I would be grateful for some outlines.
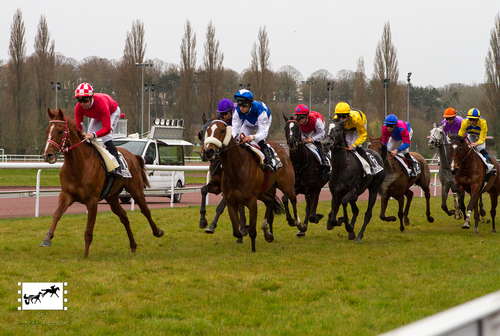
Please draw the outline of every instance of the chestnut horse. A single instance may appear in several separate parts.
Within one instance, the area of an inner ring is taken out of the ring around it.
[[[316,211],[321,190],[326,183],[328,183],[330,176],[330,171],[324,171],[320,163],[312,152],[307,148],[305,143],[301,140],[301,131],[299,123],[292,118],[288,119],[284,114],[283,116],[286,122],[284,130],[287,143],[289,150],[289,154],[295,173],[295,195],[304,194],[306,202],[306,213],[303,225],[307,225],[309,221],[313,223],[317,223],[325,216],[322,214],[317,214]],[[283,202],[287,205],[288,200],[283,196]],[[300,231],[296,234],[300,236],[306,234]]]
[[[408,215],[414,192],[409,188],[414,184],[421,187],[424,192],[426,200],[426,215],[428,222],[432,223],[435,219],[431,216],[430,207],[430,183],[431,175],[429,167],[423,156],[415,152],[409,153],[417,160],[421,167],[421,173],[414,177],[409,177],[396,159],[387,154],[387,148],[381,144],[381,137],[369,137],[371,143],[369,147],[379,153],[384,161],[384,166],[386,173],[385,181],[382,184],[380,193],[381,199],[381,206],[380,219],[384,221],[396,221],[396,217],[392,216],[386,217],[385,213],[390,196],[397,200],[399,205],[398,216],[400,223],[400,231],[404,233],[404,225],[408,226],[410,222]],[[405,195],[407,199],[406,205],[404,208],[404,201]]]
[[[339,226],[344,222],[349,241],[355,239],[356,242],[362,242],[364,232],[372,217],[372,210],[377,198],[377,195],[385,177],[385,172],[382,168],[377,174],[366,175],[362,166],[355,156],[354,151],[347,150],[347,144],[345,138],[344,120],[339,120],[335,119],[329,123],[328,133],[324,140],[331,143],[331,147],[330,151],[331,155],[332,177],[329,183],[329,188],[332,195],[331,208],[327,224],[327,229],[332,230],[334,226]],[[365,213],[363,225],[357,236],[354,231],[355,224],[359,211],[356,202],[358,198],[365,190],[369,190],[369,196],[367,209]],[[383,162],[379,154],[372,150],[367,150],[367,154],[371,154],[381,167]],[[350,203],[353,216],[350,224],[348,219],[347,208],[347,203]],[[337,220],[337,214],[341,204],[343,208],[343,217]]]
[[[479,199],[482,193],[489,192],[491,203],[492,233],[496,233],[495,224],[496,208],[500,191],[500,174],[490,175],[487,180],[486,168],[482,160],[470,144],[469,140],[458,136],[452,136],[450,151],[450,165],[452,172],[455,176],[455,180],[458,188],[459,200],[460,208],[465,217],[465,221],[461,228],[466,229],[470,229],[470,216],[473,209],[475,224],[474,234],[478,234],[478,224],[480,217],[480,212],[478,208]],[[465,192],[469,193],[471,197],[467,209],[467,214],[465,210],[464,200]],[[495,158],[491,158],[493,164],[498,173],[500,167]]]
[[[48,114],[50,121],[46,130],[47,140],[43,153],[44,160],[49,163],[55,163],[60,152],[64,153],[64,163],[60,172],[61,191],[59,197],[58,206],[53,216],[52,224],[41,246],[50,246],[58,222],[69,206],[75,202],[86,204],[88,214],[85,235],[85,248],[84,257],[88,257],[90,245],[92,241],[97,212],[101,193],[108,180],[107,173],[99,155],[92,145],[85,141],[83,135],[77,128],[74,121],[65,116],[65,111],[48,109]],[[119,195],[123,189],[127,190],[140,207],[141,211],[148,220],[154,236],[159,237],[163,236],[164,232],[158,228],[152,218],[145,199],[143,188],[149,186],[143,158],[124,149],[118,148],[127,162],[132,178],[116,179],[111,189],[105,198],[114,213],[119,217],[121,222],[125,227],[130,243],[131,252],[135,252],[137,244],[134,239],[126,212],[119,203]]]
[[[261,168],[257,156],[247,147],[238,143],[230,134],[226,134],[226,123],[220,120],[214,120],[207,130],[202,155],[204,161],[210,160],[219,157],[222,164],[223,173],[221,183],[222,191],[226,199],[228,211],[233,227],[233,235],[240,241],[243,236],[239,229],[238,207],[241,203],[249,209],[249,227],[248,231],[252,242],[252,252],[256,251],[255,247],[257,212],[257,200],[261,200],[266,206],[266,213],[261,227],[267,242],[272,242],[274,238],[272,230],[272,225],[274,218],[274,212],[278,213],[282,206],[275,196],[277,187],[292,203],[295,219],[293,219],[287,210],[287,220],[290,226],[296,226],[302,231],[306,230],[298,218],[296,203],[296,197],[294,189],[295,178],[292,164],[284,149],[277,142],[270,141],[266,143],[275,150],[282,164],[281,168],[271,173],[265,171]]]

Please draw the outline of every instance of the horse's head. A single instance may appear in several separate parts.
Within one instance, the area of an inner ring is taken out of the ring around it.
[[[201,142],[205,141],[204,140],[206,131],[208,127],[212,121],[212,119],[206,119],[205,113],[203,113],[202,118],[202,120],[204,124],[202,128],[198,133],[198,137]]]
[[[59,153],[67,151],[72,141],[76,142],[77,140],[70,140],[72,131],[75,137],[82,138],[81,132],[77,130],[73,121],[65,116],[65,110],[57,109],[48,109],[47,114],[50,119],[49,124],[46,129],[47,141],[42,154],[45,161],[52,164],[56,162]]]
[[[450,167],[452,174],[456,174],[458,171],[460,165],[466,158],[472,149],[466,141],[464,137],[461,137],[457,135],[453,135],[455,136],[451,136],[450,155]]]
[[[213,120],[207,128],[205,133],[205,137],[200,154],[203,161],[213,160],[217,156],[219,152],[222,147],[227,146],[231,138],[231,133],[228,132],[228,126],[224,121],[220,120]]]
[[[345,141],[344,122],[345,124],[346,120],[336,119],[332,119],[334,120],[330,121],[329,126],[327,132],[327,137],[325,137],[327,145],[331,145],[333,147],[344,147],[346,146]]]
[[[299,123],[295,120],[291,118],[291,119],[287,120],[287,121],[284,128],[286,141],[287,141],[287,145],[290,151],[293,152],[297,150],[299,145],[302,141],[301,136],[301,132]]]
[[[430,135],[428,145],[430,149],[434,149],[435,147],[439,147],[445,144],[446,142],[446,138],[445,134],[443,130],[444,126],[437,126],[434,122],[433,129],[430,131]]]

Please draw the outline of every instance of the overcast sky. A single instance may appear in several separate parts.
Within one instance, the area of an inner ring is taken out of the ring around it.
[[[57,52],[80,61],[90,56],[119,60],[122,56],[127,32],[131,31],[133,21],[140,20],[145,24],[146,58],[157,58],[170,63],[180,64],[180,48],[186,22],[190,21],[197,38],[197,66],[202,62],[207,24],[211,21],[215,28],[220,50],[224,55],[224,66],[240,73],[250,65],[252,45],[257,42],[259,29],[265,26],[268,33],[271,65],[274,71],[285,65],[291,65],[303,74],[305,79],[317,70],[326,69],[335,76],[339,70],[345,69],[355,71],[358,59],[364,57],[366,76],[372,77],[376,47],[381,39],[385,22],[389,22],[399,65],[399,80],[406,81],[406,73],[412,72],[412,85],[440,87],[451,83],[478,84],[484,81],[484,63],[495,18],[500,9],[500,0],[424,0],[412,1],[390,0],[327,1],[267,0],[238,1],[178,0],[174,1],[146,0],[142,1],[120,0],[83,1],[63,0],[12,0],[2,2],[0,14],[0,59],[7,61],[12,21],[17,8],[21,9],[26,31],[27,53],[31,55],[40,18],[44,14]]]

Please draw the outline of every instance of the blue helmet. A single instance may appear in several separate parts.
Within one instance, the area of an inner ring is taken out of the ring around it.
[[[392,114],[391,114],[387,116],[384,121],[384,125],[393,125],[397,124],[398,120],[396,116]]]
[[[245,89],[240,89],[234,96],[234,98],[238,101],[236,102],[242,101],[253,102],[254,98],[252,93],[249,90]]]

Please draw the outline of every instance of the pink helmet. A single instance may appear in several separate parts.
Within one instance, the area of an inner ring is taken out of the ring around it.
[[[294,114],[307,115],[309,114],[309,110],[307,106],[303,104],[299,104],[296,108]]]
[[[82,83],[76,88],[75,92],[75,96],[72,97],[83,97],[87,96],[90,97],[94,95],[94,90],[92,86],[90,84],[86,83]]]

